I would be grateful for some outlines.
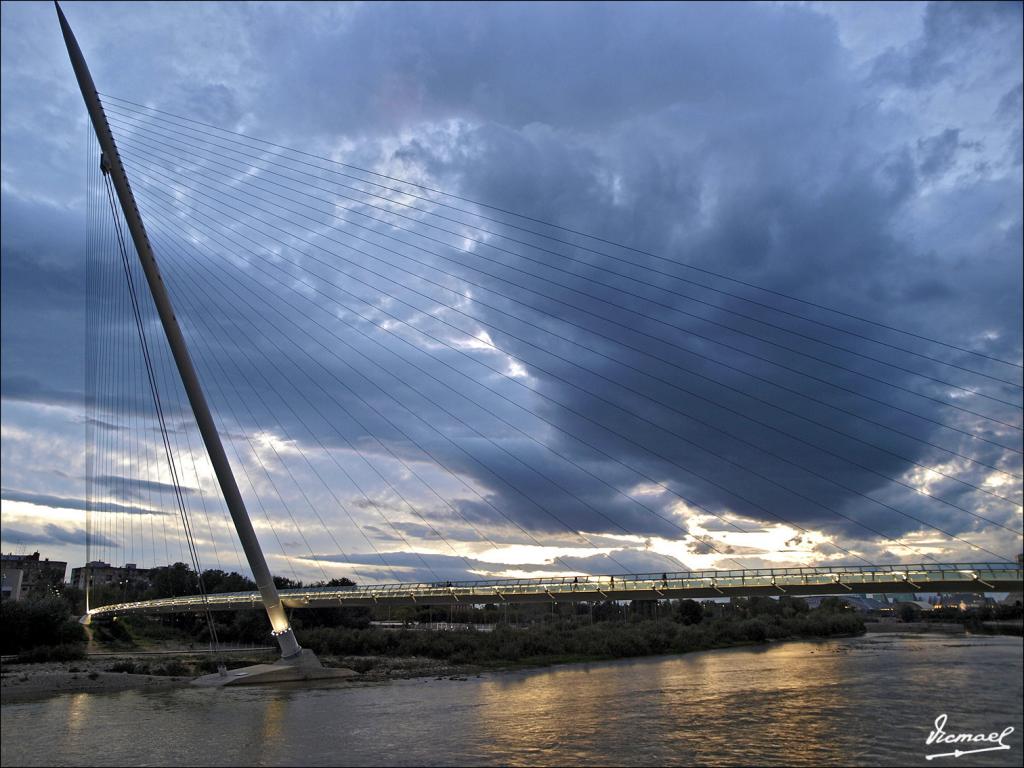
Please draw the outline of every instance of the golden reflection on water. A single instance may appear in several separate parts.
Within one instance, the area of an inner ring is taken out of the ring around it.
[[[756,762],[784,760],[784,755],[796,751],[803,758],[833,755],[843,702],[841,683],[846,665],[845,654],[810,643],[799,643],[758,653],[744,648],[740,654],[720,651],[588,667],[568,666],[510,679],[494,678],[474,687],[480,710],[479,729],[495,760],[522,763],[572,762],[574,755],[592,754],[596,742],[615,753],[632,753],[634,757],[665,755],[667,744],[676,761],[714,763],[726,754],[733,763],[737,760],[736,742],[771,744],[778,752],[774,757],[752,752],[740,757]],[[752,727],[760,730],[762,739],[736,738],[737,732]],[[611,722],[620,742],[609,746]]]
[[[56,699],[49,700],[47,709],[52,710],[53,717],[43,717],[42,722],[51,722],[62,723],[64,727],[59,730],[54,736],[58,736],[63,743],[62,748],[71,749],[81,733],[90,726],[92,719],[92,712],[96,702],[96,696],[86,693],[77,693],[68,695],[68,702],[62,702]]]
[[[283,726],[284,718],[287,707],[286,699],[280,698],[271,698],[266,703],[262,720],[262,728],[260,736],[264,744],[273,744],[281,742],[284,732]]]
[[[68,729],[72,731],[80,730],[88,725],[89,719],[89,714],[95,697],[85,693],[70,694],[66,710],[66,720],[68,725]]]

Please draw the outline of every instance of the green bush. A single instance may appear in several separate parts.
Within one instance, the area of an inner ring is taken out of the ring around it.
[[[161,676],[186,676],[190,675],[190,670],[183,662],[176,660],[172,660],[162,666],[152,667],[150,674]]]
[[[137,644],[130,628],[130,624],[122,619],[101,617],[93,619],[91,623],[93,638],[99,643],[128,647],[133,647]]]
[[[741,637],[749,641],[756,642],[765,642],[768,638],[768,626],[764,620],[759,618],[754,618],[743,622],[739,629],[739,633]]]
[[[34,663],[70,661],[83,659],[85,655],[83,644],[59,644],[61,645],[40,646],[20,652],[17,656],[17,663]]]
[[[0,605],[0,624],[4,628],[0,635],[0,645],[4,654],[14,654],[45,646],[72,645],[85,642],[86,637],[84,628],[71,616],[68,604],[60,598],[45,598],[36,600],[3,601]]]

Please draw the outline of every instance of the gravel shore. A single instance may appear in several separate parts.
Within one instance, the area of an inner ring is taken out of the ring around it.
[[[198,666],[204,660],[193,655],[155,657],[126,653],[118,656],[95,656],[75,661],[22,664],[4,663],[0,672],[0,704],[14,703],[68,693],[99,693],[129,690],[154,690],[187,685],[194,678],[210,671]],[[324,656],[320,659],[326,666],[354,668],[361,673],[351,679],[351,683],[365,683],[425,676],[461,678],[479,673],[481,669],[464,665],[453,665],[429,658],[339,657]],[[257,657],[227,660],[229,668],[267,662],[274,656],[264,654]],[[136,673],[140,670],[166,668],[172,665],[185,668],[186,674],[166,674]],[[131,665],[136,671],[112,671],[112,668],[123,669]]]
[[[108,657],[100,660],[82,660],[71,662],[58,662],[27,664],[4,664],[0,676],[0,702],[5,704],[66,693],[88,692],[92,693],[111,692],[132,689],[155,689],[186,685],[192,677],[145,674],[135,674],[108,671],[114,660]]]

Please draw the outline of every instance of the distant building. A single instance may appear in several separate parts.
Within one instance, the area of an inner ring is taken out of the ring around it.
[[[139,569],[135,563],[127,563],[122,567],[114,566],[103,561],[91,561],[85,566],[72,569],[71,584],[80,589],[85,589],[87,574],[91,581],[92,588],[107,586],[122,588],[147,588],[150,583],[149,579],[150,569]]]
[[[933,610],[935,606],[933,604],[923,600],[917,600],[910,599],[899,601],[899,605],[911,605],[923,612],[927,612]]]
[[[1024,595],[1020,592],[1010,592],[1004,599],[1000,601],[1000,604],[1009,606],[1020,605],[1024,605]],[[1024,553],[1016,555],[1016,562],[1019,567],[1024,567]]]
[[[930,611],[938,596],[933,592],[902,592],[896,595],[890,595],[889,600],[895,608],[896,603],[925,603]]]
[[[838,598],[843,602],[856,611],[865,613],[875,611],[882,611],[890,608],[889,605],[879,600],[862,595],[845,595]],[[808,606],[813,609],[820,607],[821,603],[828,596],[810,596],[805,599]]]
[[[934,605],[935,608],[956,608],[962,611],[978,608],[993,604],[991,599],[981,594],[971,593],[940,594],[937,599]]]
[[[23,572],[19,569],[10,569],[4,568],[0,580],[0,600],[16,600],[20,599],[21,595]]]
[[[0,597],[5,600],[9,599],[16,600],[27,598],[38,598],[58,594],[63,585],[67,566],[66,562],[52,561],[47,558],[41,560],[39,551],[30,555],[10,554],[0,554],[0,582],[2,586]]]

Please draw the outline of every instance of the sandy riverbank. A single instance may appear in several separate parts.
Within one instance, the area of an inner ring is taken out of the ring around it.
[[[0,702],[7,704],[68,693],[102,693],[129,690],[155,690],[187,685],[193,678],[209,672],[194,655],[152,657],[127,653],[117,656],[98,656],[70,662],[52,662],[27,664],[5,663],[0,671]],[[325,656],[320,659],[326,666],[354,668],[362,672],[350,679],[352,683],[380,682],[392,679],[404,679],[417,677],[460,678],[481,673],[483,668],[467,665],[455,665],[429,658],[351,657],[335,657]],[[229,668],[268,662],[267,655],[228,660]],[[136,670],[182,668],[185,673],[172,675],[118,671],[130,666]]]
[[[3,704],[67,693],[87,692],[91,693],[110,692],[132,689],[155,689],[186,685],[192,677],[145,674],[133,674],[109,671],[113,661],[109,658],[95,661],[87,660],[30,664],[4,664],[0,676],[0,700]]]

